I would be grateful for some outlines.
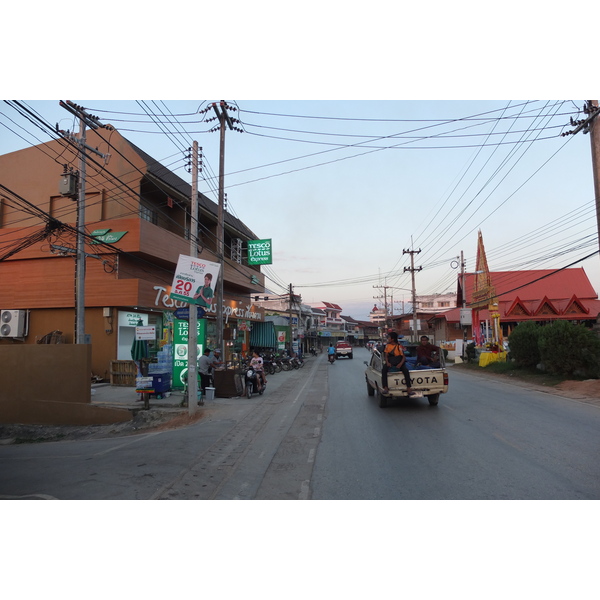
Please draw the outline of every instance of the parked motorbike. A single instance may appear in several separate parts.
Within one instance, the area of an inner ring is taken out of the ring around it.
[[[271,375],[275,373],[276,372],[274,363],[272,361],[267,355],[263,356],[263,366],[265,373],[271,374]]]
[[[310,349],[310,352],[312,356],[317,356],[317,352],[314,346],[313,345]]]
[[[293,369],[293,366],[290,358],[284,357],[285,358],[280,358],[278,362],[281,366],[283,371],[289,371]]]
[[[296,369],[302,368],[304,366],[304,362],[301,358],[297,357],[293,357],[291,360],[293,368]]]
[[[246,370],[245,379],[245,385],[247,398],[250,399],[253,393],[263,394],[267,383],[263,384],[262,383],[258,374],[255,370],[250,367]]]

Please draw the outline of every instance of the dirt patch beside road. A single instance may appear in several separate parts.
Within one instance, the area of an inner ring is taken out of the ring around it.
[[[543,385],[527,379],[522,379],[517,376],[495,373],[482,368],[475,369],[471,368],[462,368],[460,372],[471,373],[477,376],[507,380],[512,384],[547,393],[552,393],[564,397],[578,400],[594,404],[600,405],[600,379],[578,380],[568,380],[553,384],[547,384]]]
[[[154,431],[162,431],[180,428],[199,421],[206,416],[206,411],[200,408],[195,415],[190,417],[187,408],[166,410],[160,409],[140,410],[131,421],[105,425],[73,426],[41,425],[24,425],[20,424],[8,425],[0,425],[0,444],[29,443],[55,441],[94,439],[132,435]]]
[[[600,380],[594,379],[579,381],[565,381],[555,386],[556,393],[572,398],[579,399],[595,403],[600,405]]]

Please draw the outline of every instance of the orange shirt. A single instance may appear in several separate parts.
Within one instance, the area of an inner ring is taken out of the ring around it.
[[[402,348],[399,344],[389,343],[388,343],[384,349],[384,353],[387,354],[398,356],[404,356],[404,353]]]

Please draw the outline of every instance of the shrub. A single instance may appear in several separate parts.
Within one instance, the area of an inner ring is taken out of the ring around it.
[[[548,372],[572,376],[576,374],[592,377],[598,377],[600,360],[600,339],[597,334],[582,325],[575,325],[566,321],[556,321],[551,324],[543,327],[539,337],[539,345],[541,361]]]
[[[475,361],[477,356],[476,347],[476,343],[472,342],[466,345],[466,354],[467,362]]]
[[[538,339],[542,328],[535,322],[530,321],[518,324],[508,338],[511,357],[518,366],[535,367],[540,361],[540,352],[538,344]]]

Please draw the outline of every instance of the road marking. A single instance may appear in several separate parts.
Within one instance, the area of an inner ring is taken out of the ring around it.
[[[246,482],[242,484],[238,493],[233,499],[235,500],[239,500],[242,499],[241,496],[247,489],[250,485],[248,482]]]
[[[320,427],[315,427],[314,430],[313,437],[319,437],[321,429]]]
[[[299,499],[302,500],[306,500],[309,498],[310,486],[309,488],[310,481],[308,480],[304,480],[301,484],[301,490],[299,495]]]
[[[307,463],[311,463],[314,462],[315,456],[315,449],[311,449],[309,452]]]

